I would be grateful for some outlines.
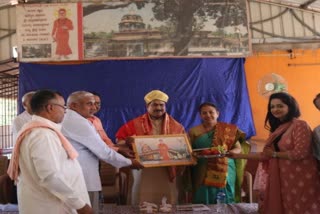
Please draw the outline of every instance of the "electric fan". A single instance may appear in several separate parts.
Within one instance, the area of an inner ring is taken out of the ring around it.
[[[265,97],[268,98],[271,94],[279,92],[287,92],[288,90],[288,85],[285,79],[279,75],[274,73],[270,73],[262,77],[258,82],[258,92],[260,95]]]

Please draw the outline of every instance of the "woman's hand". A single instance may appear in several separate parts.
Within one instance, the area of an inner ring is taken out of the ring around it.
[[[234,153],[230,150],[226,155],[226,157],[235,159],[242,158],[241,154],[238,153]]]
[[[262,152],[265,157],[272,158],[273,153],[275,152],[273,148],[271,147],[273,146],[265,146],[263,150],[263,152]]]

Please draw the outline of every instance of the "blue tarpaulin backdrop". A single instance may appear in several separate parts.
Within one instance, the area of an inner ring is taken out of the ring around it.
[[[209,101],[215,103],[220,111],[219,121],[233,123],[246,132],[248,138],[255,135],[255,131],[247,88],[244,69],[244,59],[218,59],[165,59],[143,60],[123,60],[103,61],[78,65],[49,65],[25,63],[20,63],[19,97],[28,91],[40,89],[54,89],[62,93],[65,98],[72,92],[79,90],[95,91],[102,95],[102,108],[98,115],[101,119],[110,138],[113,139],[118,128],[127,121],[136,117],[146,112],[145,104],[143,99],[146,93],[155,89],[160,89],[169,95],[167,110],[174,118],[183,124],[186,130],[200,123],[200,118],[198,112],[198,107],[202,102]]]

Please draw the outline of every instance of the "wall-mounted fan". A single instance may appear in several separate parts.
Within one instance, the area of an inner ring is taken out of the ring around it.
[[[262,77],[258,82],[258,91],[260,95],[265,97],[268,98],[271,94],[279,92],[287,92],[288,90],[288,85],[285,79],[279,75],[274,73],[270,73]]]

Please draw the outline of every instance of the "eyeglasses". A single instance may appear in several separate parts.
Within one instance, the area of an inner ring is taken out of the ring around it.
[[[49,105],[55,105],[60,107],[64,109],[64,110],[68,109],[68,107],[60,104],[54,103],[49,103]]]

